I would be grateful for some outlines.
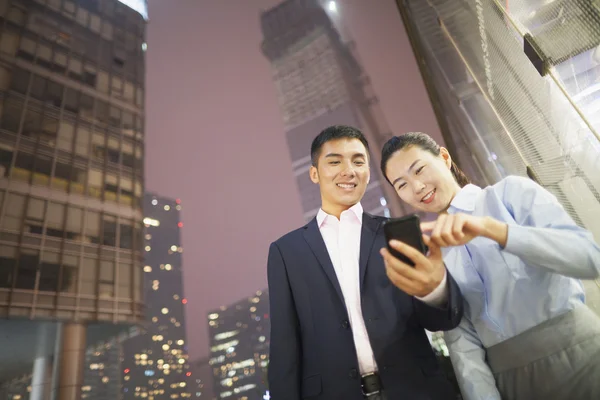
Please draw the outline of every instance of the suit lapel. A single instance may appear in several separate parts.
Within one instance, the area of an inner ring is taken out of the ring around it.
[[[364,289],[363,285],[368,262],[377,232],[381,224],[381,219],[372,216],[366,213],[363,213],[363,220],[361,232],[361,239],[359,263],[360,289],[362,294]]]
[[[343,304],[344,300],[340,285],[338,281],[337,276],[329,255],[324,241],[318,227],[316,219],[315,218],[309,222],[304,231],[304,237],[315,256],[334,287]]]

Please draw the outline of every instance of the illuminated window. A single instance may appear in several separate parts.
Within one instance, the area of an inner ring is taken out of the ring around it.
[[[159,221],[155,219],[146,217],[143,221],[145,225],[149,226],[153,226],[156,227],[160,226],[160,221]]]
[[[251,312],[256,312],[257,308],[256,310],[256,307],[252,306],[250,309]]]
[[[219,316],[219,314],[217,313],[213,313],[209,315],[209,319],[212,320],[214,320],[218,318]]]
[[[150,272],[152,271],[152,267],[148,265],[146,265],[143,270],[145,271],[143,272]]]
[[[167,314],[169,312],[168,308],[164,307],[166,308],[162,308],[161,312],[163,313],[161,314]]]
[[[105,375],[102,379],[102,382],[106,384],[107,383],[109,382],[109,378],[106,376]]]

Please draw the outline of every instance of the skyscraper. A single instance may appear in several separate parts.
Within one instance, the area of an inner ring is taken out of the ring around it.
[[[315,136],[327,126],[341,124],[354,126],[361,129],[372,146],[371,180],[362,202],[365,211],[380,215],[399,215],[405,212],[392,188],[381,178],[379,171],[380,148],[391,135],[380,109],[369,78],[359,64],[353,41],[345,45],[319,0],[287,0],[260,15],[263,35],[262,51],[271,63],[272,76],[276,86],[293,170],[300,195],[305,220],[310,220],[317,214],[321,201],[318,187],[310,181],[308,171],[311,165],[310,146]]]
[[[143,320],[142,287],[142,240],[143,148],[145,19],[140,13],[116,0],[0,0],[0,332],[0,382],[12,379],[16,375],[33,372],[31,399],[39,399],[47,392],[52,380],[61,400],[79,399],[81,391],[81,376],[86,342],[94,343]]]
[[[145,251],[144,280],[145,288],[145,301],[147,309],[147,322],[141,334],[122,342],[123,399],[136,399],[140,397],[151,399],[174,398],[190,398],[192,389],[187,385],[191,382],[186,339],[184,307],[187,301],[183,293],[183,280],[181,234],[182,223],[180,215],[181,205],[179,199],[175,200],[147,193],[144,197]]]
[[[193,398],[201,400],[211,400],[216,399],[213,394],[213,370],[209,358],[204,357],[200,359],[192,361],[190,365],[192,372],[192,386],[194,390],[190,389]]]
[[[210,339],[210,358],[209,363],[212,367],[214,378],[213,393],[219,399],[242,400],[262,400],[267,392],[267,372],[270,335],[269,302],[267,291],[258,291],[255,295],[209,313],[208,320]]]

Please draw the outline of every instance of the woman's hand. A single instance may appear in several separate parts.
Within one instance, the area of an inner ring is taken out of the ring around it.
[[[435,221],[421,223],[421,230],[430,234],[431,241],[440,247],[445,247],[465,245],[476,237],[481,236],[491,239],[499,243],[503,248],[506,244],[508,233],[508,225],[490,217],[481,217],[458,213],[456,214],[440,214]]]
[[[391,282],[398,288],[411,296],[424,297],[429,294],[441,284],[445,274],[445,266],[443,262],[441,250],[438,246],[430,241],[428,237],[424,235],[423,239],[429,248],[429,255],[425,256],[418,250],[402,242],[395,240],[390,241],[390,246],[410,259],[415,265],[414,267],[399,260],[390,253],[387,248],[381,248],[381,254],[383,257],[386,269],[386,273]]]

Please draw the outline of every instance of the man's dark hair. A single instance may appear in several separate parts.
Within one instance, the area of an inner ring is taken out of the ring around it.
[[[323,145],[327,142],[338,139],[359,139],[364,146],[368,156],[369,148],[368,141],[360,130],[351,126],[339,125],[333,125],[321,131],[313,141],[311,145],[311,161],[313,166],[317,166],[319,156]]]

